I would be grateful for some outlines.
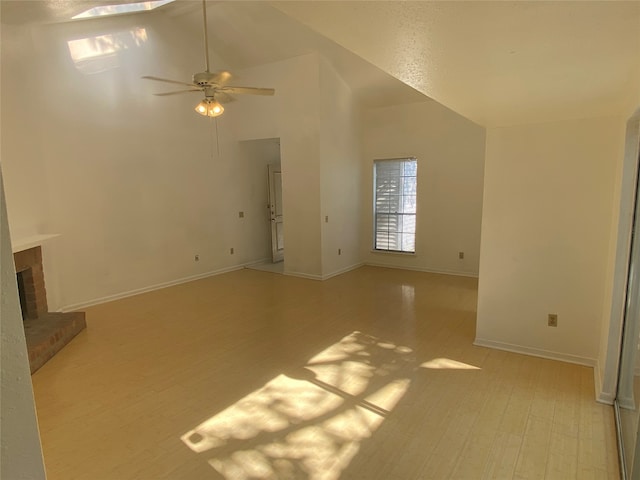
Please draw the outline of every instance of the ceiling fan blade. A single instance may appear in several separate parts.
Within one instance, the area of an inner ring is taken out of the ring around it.
[[[191,87],[200,87],[196,84],[178,81],[152,76],[144,76],[140,78],[169,83],[180,85],[183,85]]]
[[[182,90],[169,92],[157,93],[153,94],[156,96],[166,96],[180,94],[195,92],[199,92],[203,90],[201,89],[190,89],[186,90]]]
[[[226,71],[221,71],[219,72],[215,72],[213,75],[212,81],[216,84],[220,86],[223,86],[233,78],[233,76],[230,72]]]
[[[270,96],[275,94],[275,90],[272,88],[265,88],[243,87],[229,86],[225,86],[218,89],[218,91],[233,94],[246,94],[259,95]]]
[[[222,92],[217,92],[215,95],[215,99],[219,101],[219,103],[224,104],[236,101],[236,99],[230,95],[226,93]]]

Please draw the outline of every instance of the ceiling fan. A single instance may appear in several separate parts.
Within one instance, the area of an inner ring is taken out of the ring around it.
[[[268,96],[274,95],[275,90],[271,88],[263,88],[232,86],[227,84],[232,78],[232,74],[228,71],[210,72],[209,59],[206,4],[206,0],[202,0],[202,4],[204,27],[204,39],[205,71],[193,74],[191,83],[150,76],[145,76],[141,78],[190,87],[187,89],[154,94],[158,96],[163,96],[195,92],[203,92],[205,97],[195,108],[196,112],[204,116],[217,117],[225,111],[221,103],[227,103],[235,100],[230,94],[244,94]]]

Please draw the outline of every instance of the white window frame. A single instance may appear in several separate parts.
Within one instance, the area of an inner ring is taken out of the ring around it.
[[[373,164],[373,252],[378,252],[415,255],[417,214],[417,159],[413,157],[402,157],[404,158],[376,159]],[[383,200],[379,199],[385,195],[380,195],[378,179],[387,177],[392,185],[398,191],[389,195],[389,202],[386,207],[379,208]],[[396,162],[400,167],[396,182],[393,181],[396,176],[391,170]],[[386,226],[388,230],[383,230],[379,224],[380,218],[387,216]],[[386,165],[388,169],[387,174],[380,176],[378,172],[381,165]],[[380,235],[386,232],[387,234],[386,244]],[[394,222],[395,219],[395,230],[389,230]],[[407,184],[405,179],[411,179]]]

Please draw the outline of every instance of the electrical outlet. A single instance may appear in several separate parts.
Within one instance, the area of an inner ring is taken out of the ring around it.
[[[558,325],[558,315],[556,314],[548,314],[548,326],[553,327],[557,327]]]
[[[459,254],[459,259],[464,259],[464,252],[460,251]]]
[[[239,213],[239,218],[244,218],[244,213],[245,212],[241,211]]]
[[[338,251],[338,255],[341,255],[341,250],[339,247]]]
[[[234,247],[230,248],[230,254],[232,254],[233,256],[234,252],[234,248],[232,248]]]
[[[328,223],[329,219],[328,215],[326,216],[325,217],[325,223]]]
[[[199,261],[199,254],[196,254],[194,257],[194,261],[197,262]]]

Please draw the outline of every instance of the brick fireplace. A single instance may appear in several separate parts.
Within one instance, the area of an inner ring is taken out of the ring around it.
[[[14,252],[14,260],[19,294],[31,373],[33,373],[48,361],[75,337],[81,331],[86,328],[85,312],[58,313],[48,311],[41,245]]]

